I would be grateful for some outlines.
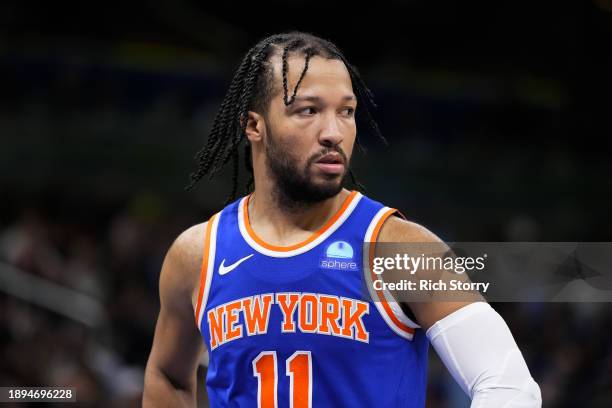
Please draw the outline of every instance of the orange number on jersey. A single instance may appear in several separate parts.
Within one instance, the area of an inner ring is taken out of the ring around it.
[[[312,404],[312,364],[310,351],[296,351],[290,358],[286,360],[286,375],[290,377],[290,404],[291,408],[311,408]],[[253,375],[258,378],[258,391],[257,395],[258,403],[258,408],[277,408],[277,386],[278,380],[276,351],[262,351],[253,361]]]
[[[277,408],[277,374],[276,351],[263,351],[253,361],[253,373],[258,379],[258,408]]]
[[[286,362],[286,375],[290,377],[290,388],[291,408],[310,408],[312,405],[311,399],[312,395],[312,372],[311,355],[310,351],[296,351]]]

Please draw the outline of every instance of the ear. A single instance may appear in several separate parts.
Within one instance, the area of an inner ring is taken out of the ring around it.
[[[247,137],[250,142],[258,142],[262,140],[265,132],[265,122],[263,116],[253,111],[248,111],[247,125],[245,131]]]

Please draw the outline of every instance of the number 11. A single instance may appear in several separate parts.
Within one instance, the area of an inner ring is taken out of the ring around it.
[[[296,351],[286,361],[286,375],[290,377],[290,408],[312,408],[312,361],[310,351]],[[253,375],[258,378],[258,408],[278,408],[277,395],[278,369],[276,351],[262,351],[253,361]]]

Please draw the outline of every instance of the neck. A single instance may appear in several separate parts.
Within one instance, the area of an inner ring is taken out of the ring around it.
[[[274,186],[266,185],[256,188],[249,200],[248,210],[251,226],[260,237],[267,241],[282,245],[289,245],[306,238],[319,229],[337,212],[350,193],[347,189],[343,189],[336,195],[328,199],[313,203],[293,202],[277,190]]]

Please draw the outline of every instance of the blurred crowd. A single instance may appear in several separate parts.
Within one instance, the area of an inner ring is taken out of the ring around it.
[[[10,225],[3,226],[0,236],[1,270],[10,265],[25,275],[31,275],[70,290],[62,293],[63,297],[55,297],[51,292],[56,290],[55,286],[40,288],[34,284],[27,296],[5,292],[0,295],[0,330],[1,344],[0,383],[4,385],[21,385],[72,386],[78,389],[78,401],[99,406],[135,406],[142,390],[143,370],[149,350],[158,309],[157,282],[162,258],[176,228],[169,219],[151,223],[139,213],[125,212],[114,214],[96,230],[77,224],[50,219],[35,208],[28,208]],[[62,313],[62,303],[69,307],[82,308],[98,305],[102,311],[99,316],[80,309],[80,314]],[[69,301],[78,294],[85,295],[91,302],[79,304]]]

